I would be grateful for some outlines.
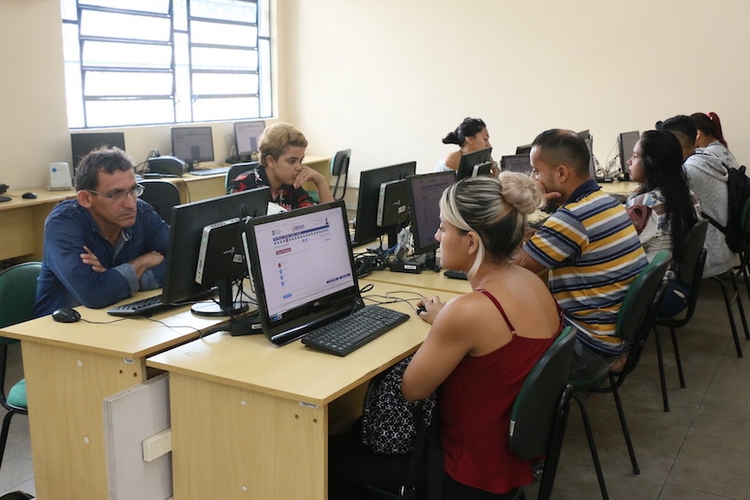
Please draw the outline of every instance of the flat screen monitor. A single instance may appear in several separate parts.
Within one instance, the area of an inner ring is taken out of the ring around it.
[[[116,147],[125,151],[124,132],[99,132],[97,133],[75,133],[71,134],[71,144],[73,163],[73,170],[75,171],[83,157],[93,150],[97,149],[103,146]]]
[[[531,151],[532,147],[532,144],[524,144],[526,145],[517,146],[516,150],[516,154],[519,155],[526,154],[524,155],[529,155]]]
[[[598,178],[596,170],[596,163],[593,151],[593,138],[589,137],[588,139],[585,139],[585,142],[589,151],[590,158],[589,163],[589,174],[592,179],[596,179]]]
[[[214,154],[212,132],[211,126],[201,126],[199,127],[175,127],[171,129],[172,145],[172,154],[185,162],[190,170],[196,166],[199,162],[209,162],[214,161]]]
[[[378,215],[378,202],[380,194],[381,184],[391,181],[406,179],[409,175],[416,175],[416,161],[413,161],[379,168],[361,171],[360,175],[354,237],[353,245],[357,246],[365,244],[375,240],[380,236],[386,233],[386,228],[379,227],[377,223]]]
[[[627,162],[632,155],[636,143],[639,139],[639,131],[632,131],[619,134],[618,142],[620,162],[620,166],[623,177],[625,180],[629,180],[629,175],[627,166]]]
[[[233,308],[232,281],[246,271],[247,264],[242,260],[244,255],[241,236],[242,225],[235,225],[233,258],[242,261],[224,276],[215,272],[210,273],[212,279],[201,284],[196,282],[196,275],[201,249],[201,242],[206,226],[227,221],[240,220],[266,214],[268,205],[271,199],[269,187],[263,187],[172,207],[171,227],[162,297],[162,303],[175,305],[212,295],[212,285],[219,286],[219,305],[213,301],[195,304],[192,309],[194,313],[208,315],[229,315]]]
[[[530,162],[530,154],[517,154],[515,155],[507,155],[501,157],[501,171],[509,171],[522,173],[526,175],[531,175],[533,168]]]
[[[440,224],[440,215],[439,202],[444,190],[456,181],[455,175],[448,171],[410,176],[407,180],[409,195],[411,230],[413,237],[414,253],[418,255],[427,255],[427,261],[424,267],[435,267],[435,252],[439,246],[439,242],[435,238],[435,234]]]
[[[468,177],[475,177],[479,175],[491,175],[492,161],[491,155],[492,149],[491,147],[462,155],[460,161],[459,166],[456,173],[457,179],[462,179]]]
[[[350,245],[346,212],[343,200],[257,218],[248,219],[245,225],[244,243],[256,293],[260,321],[267,338],[276,344],[284,344],[303,336],[309,331],[350,313],[362,303]]]
[[[241,157],[258,153],[259,137],[265,129],[265,121],[242,121],[240,122],[234,122],[234,127],[236,154]]]

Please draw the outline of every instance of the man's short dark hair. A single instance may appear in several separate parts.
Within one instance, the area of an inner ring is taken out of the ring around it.
[[[98,185],[98,172],[103,171],[108,174],[112,174],[116,171],[123,171],[134,170],[134,164],[132,158],[119,148],[113,147],[102,147],[88,153],[81,161],[76,169],[75,178],[75,187],[77,191],[92,189],[96,189]]]
[[[542,159],[547,163],[554,166],[564,164],[570,167],[580,176],[590,176],[589,167],[591,156],[587,145],[584,139],[574,132],[570,130],[558,129],[551,129],[539,134],[532,143],[532,148],[536,146]]]
[[[677,135],[679,139],[683,142],[683,138],[687,145],[694,146],[697,133],[697,128],[694,121],[689,116],[683,115],[678,115],[666,120],[656,122],[655,127],[658,130],[664,130],[669,131]]]

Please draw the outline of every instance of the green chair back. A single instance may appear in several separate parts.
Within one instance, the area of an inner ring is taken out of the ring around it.
[[[41,262],[29,262],[13,266],[0,273],[0,328],[32,319],[36,295],[37,281],[41,268]]]

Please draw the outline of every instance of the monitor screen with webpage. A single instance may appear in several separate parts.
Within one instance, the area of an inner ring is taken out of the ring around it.
[[[265,129],[265,121],[242,121],[234,123],[235,142],[236,154],[241,157],[252,155],[259,151],[258,145],[260,136]]]
[[[195,314],[216,315],[228,315],[232,308],[231,280],[242,277],[246,271],[246,265],[243,260],[242,241],[241,236],[242,224],[234,223],[234,233],[226,233],[222,235],[227,248],[234,248],[230,256],[230,260],[240,260],[235,266],[204,270],[206,277],[202,284],[195,282],[201,250],[201,243],[206,226],[229,221],[237,221],[266,214],[270,196],[270,188],[262,187],[254,189],[176,206],[172,208],[172,221],[162,296],[162,303],[176,305],[212,295],[214,285],[221,287],[219,306],[213,300],[192,306]],[[227,243],[226,238],[232,239]]]
[[[378,202],[380,197],[381,185],[390,181],[406,179],[408,176],[416,174],[416,161],[361,171],[360,176],[353,245],[357,246],[365,244],[375,240],[380,236],[387,233],[386,228],[379,227],[377,223],[378,217]]]
[[[439,242],[435,238],[435,234],[440,224],[440,213],[439,202],[444,190],[456,181],[455,174],[451,171],[445,171],[412,176],[408,178],[411,230],[413,237],[413,250],[416,255],[427,255],[426,268],[436,267],[435,252],[439,246]]]
[[[171,129],[172,145],[172,154],[189,165],[188,169],[191,170],[200,162],[211,162],[215,160],[213,147],[212,128],[209,126],[202,126],[198,127],[175,127]]]
[[[285,344],[324,324],[349,314],[355,309],[362,306],[351,250],[345,205],[343,201],[329,203],[247,220],[243,238],[246,255],[255,288],[260,320],[264,333],[275,344]]]

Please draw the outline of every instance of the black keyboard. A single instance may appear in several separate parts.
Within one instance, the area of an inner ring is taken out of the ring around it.
[[[154,296],[113,307],[107,310],[108,314],[115,316],[129,317],[136,316],[148,316],[154,313],[169,308],[168,304],[162,303],[160,295]]]
[[[208,169],[196,169],[189,172],[193,175],[204,176],[220,174],[226,174],[230,167],[229,166],[225,167],[219,167]]]
[[[340,356],[345,356],[362,346],[408,320],[410,315],[375,305],[369,305],[351,314],[310,332],[302,338],[302,344]]]

